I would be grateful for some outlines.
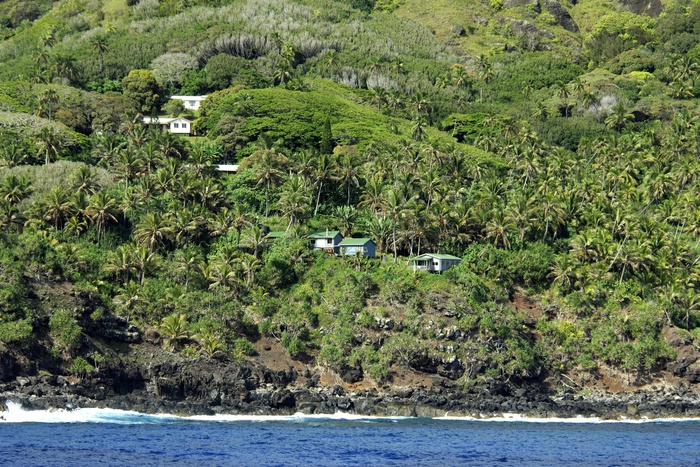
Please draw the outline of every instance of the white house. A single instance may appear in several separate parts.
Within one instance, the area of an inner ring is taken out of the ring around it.
[[[143,117],[143,123],[147,125],[160,125],[164,131],[167,131],[174,134],[184,134],[188,135],[191,133],[192,125],[192,121],[182,117],[170,118],[159,118]]]
[[[170,99],[182,101],[186,110],[196,111],[199,110],[201,102],[208,96],[203,95],[201,96],[171,96]]]
[[[411,259],[414,270],[422,270],[441,273],[458,264],[462,261],[461,258],[447,254],[438,254],[428,253]]]
[[[328,253],[335,254],[339,253],[339,245],[343,238],[339,231],[320,231],[312,232],[306,237],[311,240],[312,248],[319,250],[322,250]]]
[[[239,165],[227,164],[217,164],[216,167],[218,171],[222,172],[226,172],[235,173],[238,171]]]
[[[376,243],[369,238],[344,238],[339,244],[339,251],[341,255],[351,255],[360,254],[367,257],[375,257],[376,253]]]

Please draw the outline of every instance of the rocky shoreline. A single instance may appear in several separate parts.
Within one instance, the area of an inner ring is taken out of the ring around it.
[[[656,386],[618,393],[596,390],[553,389],[546,383],[516,385],[495,380],[464,386],[443,378],[432,387],[389,387],[366,389],[348,389],[340,386],[322,387],[318,385],[318,374],[301,374],[296,370],[274,371],[253,363],[225,363],[208,359],[199,359],[105,367],[92,376],[77,380],[54,375],[20,376],[0,384],[0,411],[7,401],[17,402],[27,410],[68,409],[95,407],[183,415],[239,414],[254,415],[329,414],[340,412],[362,415],[427,417],[458,416],[481,418],[498,417],[505,413],[538,418],[564,418],[587,417],[606,419],[700,418],[700,394],[694,386],[683,381],[673,386]]]

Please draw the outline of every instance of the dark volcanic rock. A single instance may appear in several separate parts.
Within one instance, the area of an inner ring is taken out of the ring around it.
[[[579,32],[578,26],[565,8],[560,4],[558,0],[542,0],[544,5],[548,12],[554,16],[557,21],[557,23],[565,29],[572,32]]]
[[[345,367],[341,369],[340,374],[343,381],[350,384],[355,383],[361,381],[364,377],[362,368],[349,366],[345,366]]]
[[[664,6],[660,0],[620,0],[619,3],[630,12],[637,14],[644,14],[657,19],[664,10]]]
[[[18,375],[20,371],[20,366],[15,358],[6,347],[0,345],[0,383],[9,381],[15,379]]]

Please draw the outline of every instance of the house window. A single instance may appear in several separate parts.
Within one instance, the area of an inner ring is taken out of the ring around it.
[[[172,127],[176,129],[179,128],[179,123],[174,123],[173,122]]]
[[[439,263],[438,261],[434,261],[433,265],[437,267],[438,265],[439,267]]]
[[[196,101],[188,101],[188,105],[191,107],[195,107],[196,105]]]
[[[331,238],[327,239],[326,243],[329,245],[332,245],[333,243],[333,239],[329,239]]]
[[[182,128],[185,129],[187,128],[187,123],[182,123]]]

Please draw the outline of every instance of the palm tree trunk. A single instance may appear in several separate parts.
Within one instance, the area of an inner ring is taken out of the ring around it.
[[[319,206],[321,193],[323,185],[323,181],[321,179],[320,183],[319,188],[317,195],[316,204],[314,212],[314,216],[318,215],[317,214],[318,208]]]

